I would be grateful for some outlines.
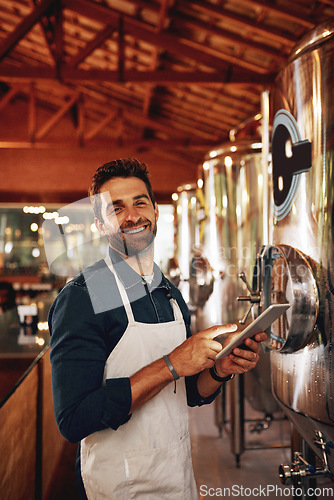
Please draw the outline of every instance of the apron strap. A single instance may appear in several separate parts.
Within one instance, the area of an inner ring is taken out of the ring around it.
[[[128,296],[126,292],[125,288],[123,284],[119,278],[115,270],[109,255],[108,253],[106,257],[105,256],[105,261],[107,265],[110,270],[114,275],[119,292],[127,315],[129,324],[135,322],[134,317]]]
[[[172,298],[171,300],[170,298],[170,303],[172,307],[174,315],[175,320],[179,321],[182,320],[183,322],[183,316],[180,308],[176,300],[177,299]]]
[[[123,284],[119,278],[115,270],[112,262],[108,253],[106,257],[105,256],[105,261],[107,265],[110,270],[114,275],[123,303],[128,319],[129,323],[134,323],[135,321],[132,309],[125,288]],[[183,321],[183,316],[180,308],[177,302],[173,297],[169,300],[173,310],[174,318],[177,321]]]

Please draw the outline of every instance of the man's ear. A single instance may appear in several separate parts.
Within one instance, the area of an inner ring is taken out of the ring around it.
[[[95,216],[94,221],[95,225],[100,234],[104,236],[106,235],[106,229],[104,223],[97,218]]]
[[[155,201],[154,207],[156,219],[158,222],[159,216],[159,210],[158,205]]]

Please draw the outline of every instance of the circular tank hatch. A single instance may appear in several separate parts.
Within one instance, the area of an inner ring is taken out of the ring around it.
[[[261,305],[266,309],[270,304],[285,303],[290,303],[290,309],[271,325],[270,337],[266,344],[269,349],[279,351],[283,353],[290,353],[296,351],[305,345],[313,331],[317,319],[319,308],[319,296],[316,281],[314,275],[313,263],[300,251],[292,246],[282,245],[263,247],[258,257],[254,272],[253,285],[261,292]]]

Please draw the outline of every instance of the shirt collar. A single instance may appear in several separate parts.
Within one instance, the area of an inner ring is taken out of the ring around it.
[[[121,256],[120,254],[109,246],[109,255],[114,267],[115,271],[125,288],[128,289],[134,286],[143,285],[145,281],[142,276],[137,273]],[[160,287],[167,288],[170,292],[170,286],[167,280],[158,266],[154,262],[153,273],[153,279],[151,284],[147,284],[149,290]]]

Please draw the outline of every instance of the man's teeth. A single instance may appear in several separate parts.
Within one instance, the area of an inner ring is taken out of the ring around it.
[[[145,226],[142,226],[142,227],[130,230],[125,230],[124,232],[127,234],[133,234],[143,231],[145,228]]]

